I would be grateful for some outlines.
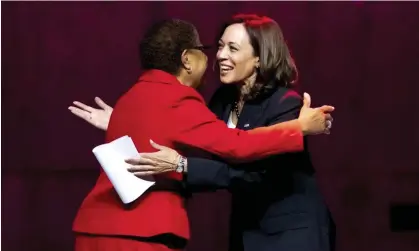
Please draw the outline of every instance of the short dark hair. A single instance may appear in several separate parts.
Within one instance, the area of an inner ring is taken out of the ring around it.
[[[195,26],[185,21],[177,19],[170,19],[161,21],[155,24],[149,29],[147,31],[139,44],[139,56],[142,67],[147,70],[150,69],[157,69],[176,75],[179,71],[182,64],[181,59],[181,55],[184,50],[193,48],[196,46],[198,35]]]
[[[284,38],[281,28],[274,20],[268,17],[251,14],[238,14],[233,16],[231,20],[223,25],[222,29],[218,38],[221,38],[226,28],[233,24],[240,23],[244,25],[250,40],[250,44],[252,45],[255,55],[259,57],[258,79],[248,95],[245,99],[253,99],[262,94],[270,93],[279,86],[283,86],[288,87],[292,85],[297,81],[298,75],[297,67]]]

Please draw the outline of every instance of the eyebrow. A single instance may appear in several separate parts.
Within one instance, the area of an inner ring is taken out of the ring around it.
[[[231,45],[235,45],[239,47],[240,47],[240,45],[234,42],[229,42],[226,44]],[[224,41],[223,42],[220,38],[219,43],[225,44]]]

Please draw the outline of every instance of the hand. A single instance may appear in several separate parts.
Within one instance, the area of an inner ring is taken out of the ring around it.
[[[96,109],[92,107],[86,105],[80,102],[76,101],[72,103],[76,106],[69,106],[68,109],[75,115],[80,118],[81,118],[97,128],[106,131],[108,127],[109,122],[113,109],[112,107],[108,105],[102,100],[98,96],[95,99],[96,104],[102,109]]]
[[[335,107],[325,105],[321,107],[317,108],[310,108],[311,104],[311,99],[310,94],[304,93],[304,102],[303,106],[300,111],[300,115],[298,119],[300,121],[304,135],[314,135],[323,133],[326,134],[330,134],[330,131],[332,124],[333,119],[330,113],[334,111]]]
[[[180,155],[173,149],[163,146],[157,144],[150,140],[151,146],[160,151],[151,153],[141,153],[139,157],[126,160],[126,162],[132,166],[127,170],[137,176],[146,176],[153,175],[166,172],[175,171],[177,167],[178,163],[180,159]]]

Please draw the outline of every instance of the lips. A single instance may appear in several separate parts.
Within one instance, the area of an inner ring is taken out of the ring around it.
[[[220,68],[220,72],[223,74],[225,74],[229,72],[234,69],[234,67],[226,64],[221,64],[223,63],[219,64]]]

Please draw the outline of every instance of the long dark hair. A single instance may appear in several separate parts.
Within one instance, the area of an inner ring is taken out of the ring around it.
[[[271,92],[280,86],[290,87],[294,85],[298,78],[298,71],[294,60],[287,45],[280,27],[274,20],[265,16],[261,16],[253,14],[237,14],[230,20],[223,25],[218,37],[218,39],[221,38],[226,28],[233,24],[239,23],[243,24],[246,30],[253,48],[255,56],[259,56],[260,66],[258,69],[258,76],[256,81],[249,93],[245,98],[245,100],[250,100]]]

